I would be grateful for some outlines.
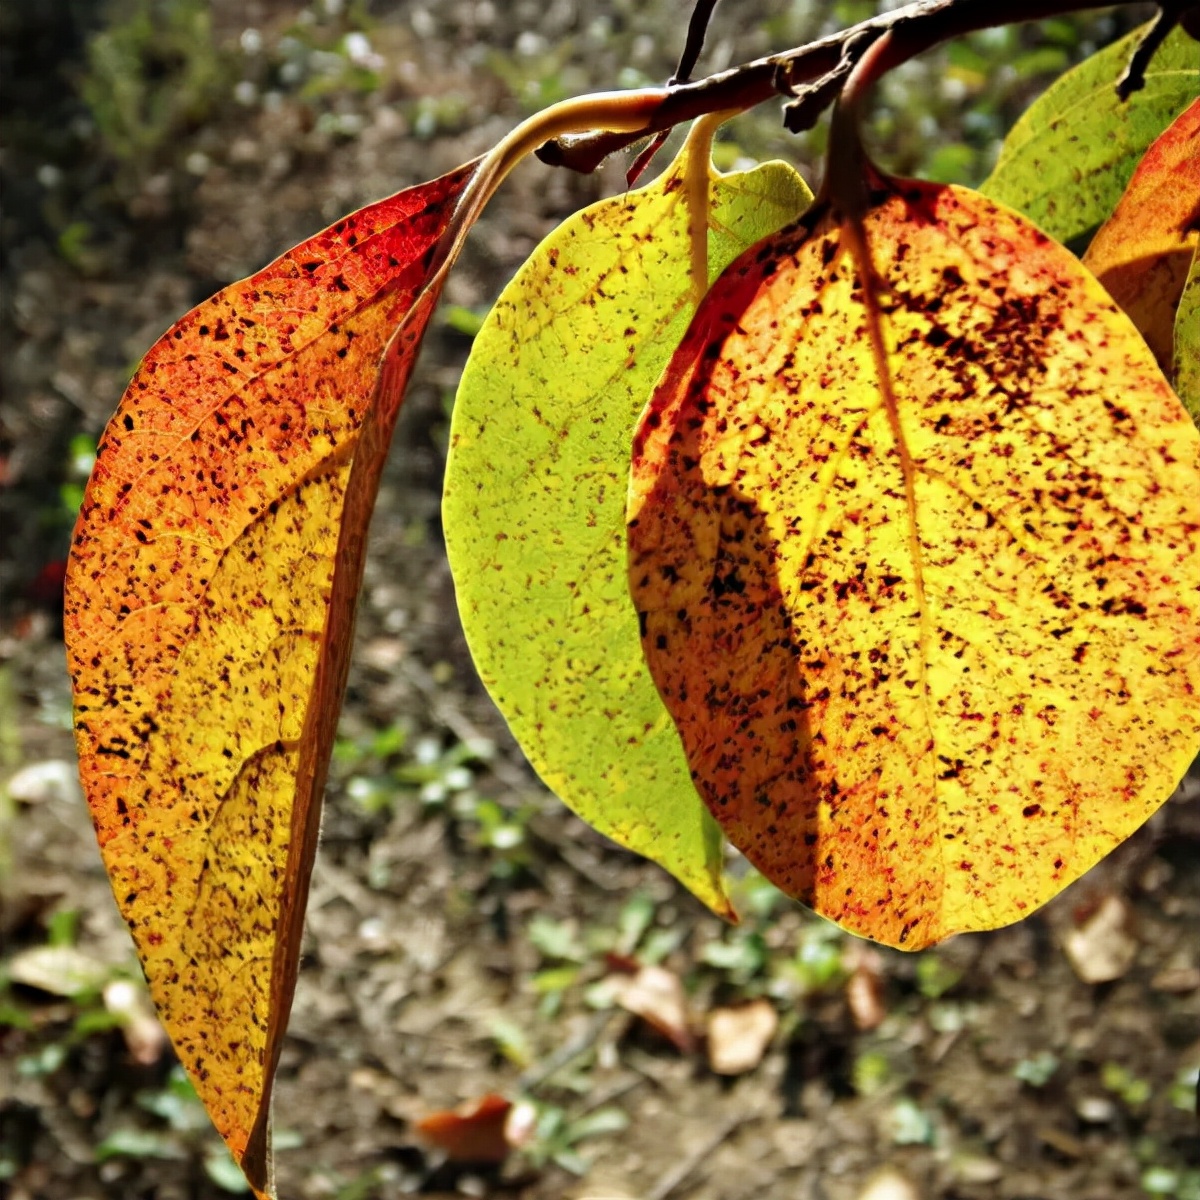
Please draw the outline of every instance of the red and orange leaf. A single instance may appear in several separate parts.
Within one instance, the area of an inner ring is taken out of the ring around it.
[[[438,288],[424,289],[439,240],[474,169],[472,164],[349,216],[184,316],[146,355],[103,437],[78,523],[66,582],[65,629],[74,691],[81,776],[116,899],[131,928],[161,1019],[217,1127],[259,1194],[270,1193],[268,1131],[271,1084],[294,987],[323,786],[346,667],[366,524],[399,400]]]
[[[777,885],[857,933],[913,950],[959,931],[998,927],[1031,912],[1131,833],[1172,792],[1200,743],[1200,438],[1133,326],[1074,257],[1016,214],[964,189],[873,178],[861,239],[825,204],[739,258],[709,293],[643,417],[635,442],[629,511],[630,581],[650,668],[680,731],[698,789],[732,841]]]
[[[1200,237],[1200,100],[1196,101],[1153,143],[1141,161],[1116,209],[1094,238],[1083,260],[1141,331],[1164,371],[1172,370],[1175,315]]]
[[[451,1110],[441,1110],[430,1114],[418,1121],[414,1128],[423,1141],[441,1151],[452,1161],[478,1163],[501,1163],[506,1159],[511,1148],[506,1126],[513,1107],[510,1101],[494,1093],[488,1093],[477,1100],[467,1102]]]

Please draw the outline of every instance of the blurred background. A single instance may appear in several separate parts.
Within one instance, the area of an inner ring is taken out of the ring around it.
[[[740,927],[723,926],[661,872],[593,835],[537,783],[475,679],[457,623],[437,512],[448,412],[473,333],[505,281],[558,219],[624,187],[625,157],[584,178],[530,163],[518,170],[473,233],[424,349],[380,497],[309,913],[306,952],[276,1099],[281,1197],[380,1200],[401,1195],[650,1200],[1200,1199],[1200,1144],[1192,1111],[1200,1062],[1200,788],[1192,780],[1132,841],[1023,925],[910,956],[874,948],[803,912],[734,857]],[[0,17],[0,1193],[18,1200],[215,1200],[243,1186],[153,1020],[128,936],[112,902],[75,777],[59,613],[64,556],[98,437],[142,353],[185,310],[353,208],[442,172],[486,149],[526,114],[580,91],[660,83],[673,72],[690,6],[678,0],[312,0],[5,0]],[[880,87],[871,137],[885,167],[938,180],[978,183],[1015,116],[1062,70],[1146,18],[1145,5],[969,37],[892,73]],[[876,12],[869,1],[724,0],[714,20],[702,72],[801,43]],[[780,155],[817,183],[825,126],[793,139],[771,104],[726,126],[714,152],[722,169]],[[429,1125],[431,1113],[475,1104],[475,1117]]]

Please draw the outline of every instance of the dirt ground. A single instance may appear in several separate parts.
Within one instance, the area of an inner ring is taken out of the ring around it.
[[[781,897],[735,860],[744,924],[726,928],[659,870],[615,848],[570,815],[538,784],[475,678],[458,624],[437,514],[448,402],[470,344],[470,324],[556,219],[622,186],[623,161],[586,178],[524,166],[473,236],[427,344],[391,458],[373,527],[358,637],[311,898],[304,961],[276,1096],[281,1197],[377,1200],[409,1195],[555,1200],[1132,1200],[1142,1196],[1200,1200],[1200,1137],[1193,1105],[1200,1064],[1200,777],[1192,776],[1146,828],[1081,881],[1022,925],[906,956],[845,937]],[[237,1184],[144,1008],[140,979],[74,779],[68,690],[57,613],[63,556],[90,449],[141,353],[185,309],[350,209],[450,168],[485,149],[525,111],[565,93],[672,72],[685,6],[563,0],[375,4],[173,0],[158,7],[169,33],[138,34],[135,4],[18,0],[0,15],[0,99],[4,115],[0,507],[4,531],[0,657],[0,909],[0,1193],[16,1200],[216,1200]],[[767,1003],[779,1024],[759,1065],[732,1076],[711,1070],[702,1037],[667,1039],[614,1004],[602,985],[616,954],[659,963],[682,987],[693,1033],[713,1009]],[[538,1120],[523,1149],[493,1166],[450,1161],[416,1134],[420,1117],[491,1093],[533,1102]],[[718,24],[709,65],[740,61],[870,5],[753,2]],[[771,124],[741,127],[737,143],[756,152],[789,147]],[[127,104],[112,93],[135,47],[141,88]]]

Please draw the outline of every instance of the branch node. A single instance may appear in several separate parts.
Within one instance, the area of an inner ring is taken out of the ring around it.
[[[783,122],[786,129],[796,135],[812,128],[821,114],[835,99],[860,58],[879,36],[878,29],[863,29],[848,37],[842,47],[841,57],[837,65],[821,77],[798,89],[790,81],[790,64],[783,62],[777,64],[774,82],[777,90],[791,98],[783,110]]]

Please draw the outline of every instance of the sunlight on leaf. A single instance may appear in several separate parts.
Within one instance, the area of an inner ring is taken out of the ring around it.
[[[1200,237],[1200,99],[1191,105],[1146,152],[1113,214],[1095,236],[1083,260],[1142,333],[1163,370],[1171,373],[1174,356],[1174,328],[1176,311]]]
[[[1196,423],[1200,427],[1200,245],[1194,255],[1186,283],[1178,306],[1174,331],[1174,347],[1175,389]]]
[[[1147,147],[1200,92],[1200,45],[1179,28],[1164,41],[1146,73],[1145,86],[1124,103],[1117,97],[1116,85],[1142,32],[1137,31],[1102,50],[1059,78],[1026,112],[1006,137],[994,171],[980,187],[983,194],[1025,213],[1048,234],[1065,242],[1092,230],[1112,212]]]
[[[115,896],[129,924],[161,1018],[217,1128],[257,1189],[269,1193],[268,1114],[271,1082],[290,1006],[325,775],[344,672],[357,578],[341,586],[350,602],[331,605],[336,551],[343,536],[339,569],[353,573],[353,539],[364,536],[371,498],[344,506],[354,458],[365,459],[363,428],[371,430],[370,457],[382,459],[404,379],[434,300],[427,291],[376,392],[381,353],[428,276],[425,255],[435,246],[474,167],[470,165],[349,216],[184,316],[146,355],[101,443],[76,532],[66,586],[65,630],[74,689],[81,774]]]
[[[479,672],[536,770],[560,798],[602,833],[663,865],[713,909],[730,912],[723,885],[720,837],[696,794],[674,729],[645,666],[625,581],[624,510],[627,462],[634,421],[692,315],[686,151],[659,180],[645,189],[596,204],[571,218],[545,240],[503,294],[476,338],[455,405],[443,512],[448,551],[465,631]],[[708,243],[710,279],[744,248],[801,212],[810,195],[791,167],[772,162],[750,172],[712,177]],[[706,143],[698,170],[708,176]]]
[[[852,931],[913,950],[956,932],[997,927],[1028,914],[1133,832],[1169,795],[1200,746],[1200,438],[1140,338],[1079,261],[1020,217],[967,190],[873,177],[864,228],[874,279],[864,288],[847,229],[826,204],[745,254],[711,290],[642,419],[635,440],[630,506],[630,579],[651,669],[682,736],[700,791],[732,841],[777,885]]]

